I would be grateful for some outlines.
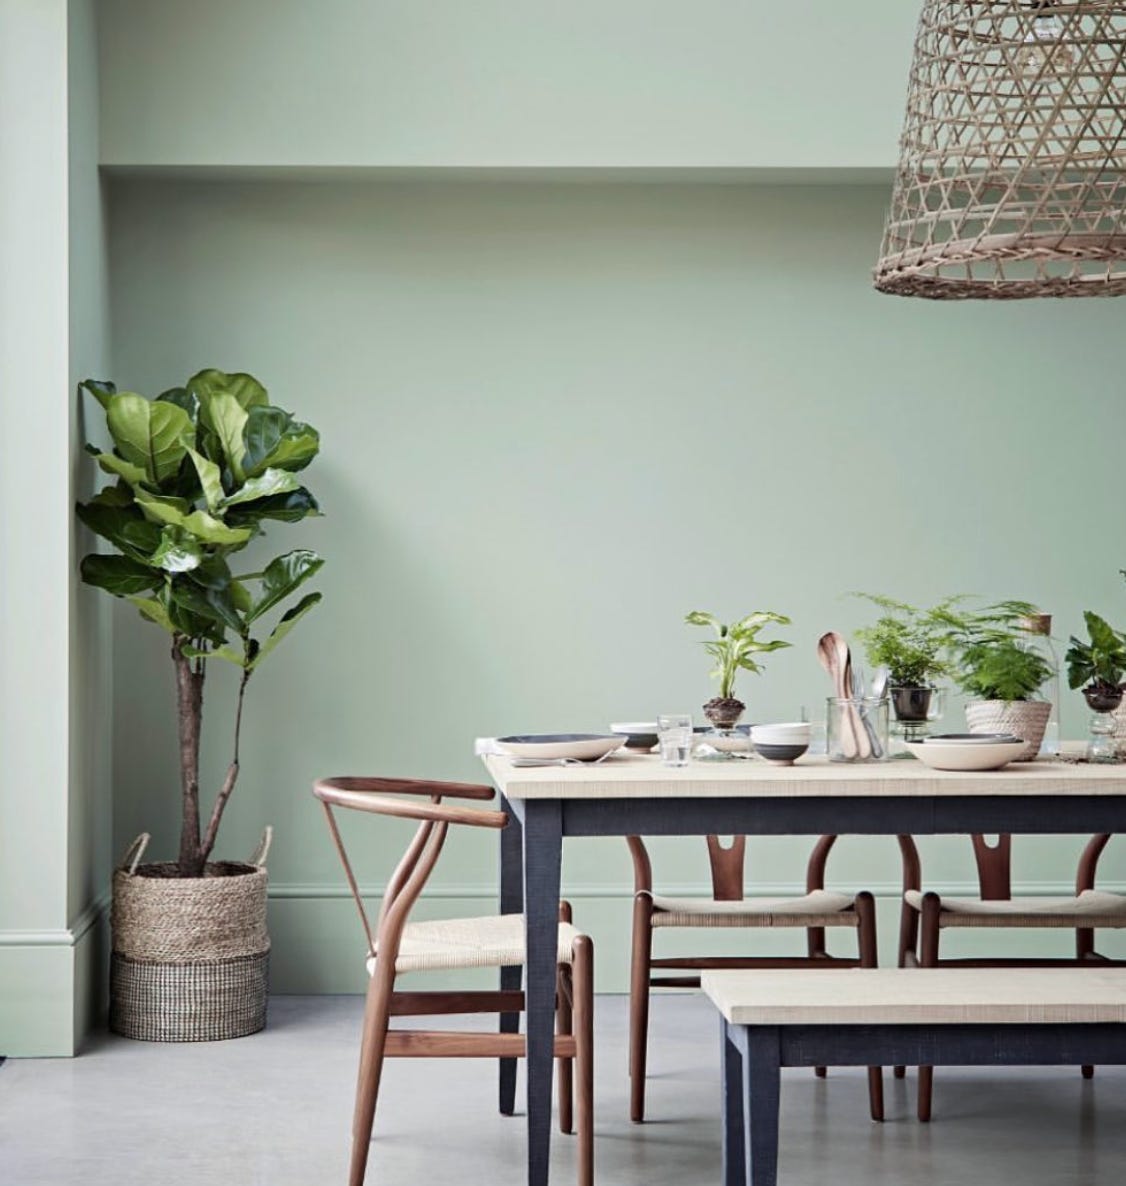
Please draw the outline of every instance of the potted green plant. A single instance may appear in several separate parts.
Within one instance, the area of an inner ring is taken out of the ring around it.
[[[763,669],[753,656],[775,651],[793,645],[783,640],[759,641],[758,634],[769,625],[790,625],[790,618],[770,611],[757,611],[733,623],[723,624],[711,613],[694,611],[686,616],[685,623],[714,629],[716,638],[702,643],[715,662],[711,677],[719,681],[718,696],[714,697],[703,706],[704,713],[716,729],[731,729],[738,721],[745,710],[746,705],[735,697],[735,679],[740,670],[758,673]]]
[[[1069,687],[1074,690],[1082,688],[1087,704],[1094,712],[1103,713],[1112,712],[1122,702],[1126,669],[1126,638],[1093,611],[1084,611],[1084,617],[1088,635],[1087,643],[1071,636],[1065,659],[1067,666]]]
[[[922,609],[883,595],[862,593],[858,594],[884,611],[873,625],[856,631],[856,637],[863,645],[869,663],[875,667],[885,667],[888,672],[888,687],[896,717],[902,723],[920,723],[928,720],[935,691],[935,681],[949,673],[950,665],[944,654],[949,636],[951,619],[959,598],[948,598],[932,609]]]
[[[91,553],[81,561],[82,580],[134,605],[143,619],[167,633],[176,689],[181,817],[179,852],[176,861],[139,864],[148,836],[140,838],[114,877],[111,1027],[128,1036],[165,1041],[232,1037],[256,1031],[265,1023],[267,963],[265,846],[250,863],[211,860],[221,822],[240,773],[239,742],[246,688],[279,643],[321,599],[317,591],[294,597],[324,563],[314,552],[298,548],[236,572],[231,560],[261,534],[265,523],[294,523],[318,513],[317,503],[298,475],[319,453],[319,433],[269,401],[265,388],[251,375],[207,369],[153,399],[90,379],[79,385],[102,405],[112,448],[87,447],[112,482],[76,509],[80,521],[114,548],[113,554]],[[233,720],[232,757],[206,816],[201,812],[200,751],[205,679],[214,662],[233,667],[238,683]]]
[[[1055,675],[1052,665],[1033,643],[1043,633],[1041,624],[1045,619],[1032,604],[1020,601],[1000,602],[978,612],[959,616],[952,626],[958,653],[957,682],[970,699],[965,708],[968,727],[974,733],[1008,733],[1027,742],[1017,760],[1030,760],[1038,754],[1053,706],[1040,692]]]

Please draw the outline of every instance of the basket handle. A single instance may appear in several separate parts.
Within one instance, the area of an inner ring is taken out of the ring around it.
[[[127,865],[129,874],[133,875],[146,850],[151,838],[150,833],[141,833],[130,844],[123,855],[119,863],[119,868],[125,869]]]
[[[273,835],[273,826],[267,825],[264,829],[261,840],[247,862],[252,865],[259,868],[265,868],[266,860],[272,843]]]

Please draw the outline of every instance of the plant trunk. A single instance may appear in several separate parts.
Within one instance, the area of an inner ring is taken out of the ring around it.
[[[200,843],[199,762],[204,674],[204,668],[193,671],[191,662],[183,653],[181,647],[182,639],[178,638],[173,642],[172,655],[176,672],[182,804],[182,818],[178,873],[183,877],[199,877],[203,875],[206,858]]]

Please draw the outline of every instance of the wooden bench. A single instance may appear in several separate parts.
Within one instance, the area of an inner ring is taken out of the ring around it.
[[[780,1068],[828,1065],[1069,1065],[1126,1064],[1126,969],[1078,968],[946,969],[830,969],[798,972],[769,970],[704,972],[701,986],[721,1013],[725,1186],[775,1186],[777,1180]]]

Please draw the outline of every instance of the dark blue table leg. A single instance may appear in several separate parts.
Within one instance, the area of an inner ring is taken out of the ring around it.
[[[732,1039],[726,1020],[721,1015],[720,1022],[723,1117],[723,1186],[745,1186],[745,1165],[743,1113],[743,1059]]]
[[[525,987],[526,994],[528,1186],[547,1186],[550,1150],[558,921],[561,876],[562,808],[560,800],[525,800],[522,805],[526,944]]]
[[[523,909],[523,879],[522,826],[502,795],[500,802],[501,809],[510,812],[509,825],[500,832],[499,858],[499,910],[501,914],[520,913]],[[511,1115],[515,1112],[515,1099],[518,1059],[502,1058],[499,1062],[499,1109],[502,1114]],[[500,990],[517,990],[521,989],[523,969],[520,965],[500,968],[499,984]],[[499,1019],[500,1033],[515,1033],[519,1031],[520,1013],[501,1013]]]
[[[779,1113],[781,1042],[778,1027],[742,1027],[741,1052],[743,1056],[742,1076],[743,1084],[745,1179],[746,1186],[776,1186],[779,1143]]]

